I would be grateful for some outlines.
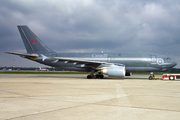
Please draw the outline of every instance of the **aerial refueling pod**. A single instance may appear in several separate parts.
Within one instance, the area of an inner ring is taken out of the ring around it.
[[[105,75],[107,75],[115,77],[124,77],[126,72],[125,67],[126,66],[118,66],[115,65],[111,66],[101,69],[101,73]]]

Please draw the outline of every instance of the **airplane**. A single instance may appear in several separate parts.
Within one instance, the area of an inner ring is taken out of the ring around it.
[[[24,44],[26,49],[27,53],[6,52],[4,53],[10,54],[17,55],[24,58],[43,64],[50,66],[59,68],[72,71],[80,71],[91,72],[89,73],[91,74],[87,75],[87,79],[94,79],[98,78],[100,79],[104,78],[104,75],[108,75],[110,77],[118,77],[131,76],[132,71],[133,72],[149,72],[164,71],[173,67],[177,65],[177,63],[173,61],[168,57],[164,55],[153,53],[142,52],[136,53],[58,53],[50,49],[31,31],[28,26],[24,25],[19,25],[17,26]],[[95,72],[99,73],[95,75],[94,74]]]

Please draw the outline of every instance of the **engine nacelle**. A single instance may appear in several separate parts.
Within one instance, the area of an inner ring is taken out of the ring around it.
[[[101,73],[107,75],[115,77],[124,77],[126,72],[125,67],[123,66],[117,66],[113,65],[115,66],[110,66],[106,68],[103,68],[101,71]]]

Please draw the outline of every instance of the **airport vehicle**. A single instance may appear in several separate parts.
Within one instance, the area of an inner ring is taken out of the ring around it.
[[[12,69],[8,69],[5,68],[1,70],[5,71],[12,71]]]
[[[162,76],[162,80],[166,79],[173,80],[180,79],[180,74],[163,74]]]
[[[47,69],[39,67],[39,71],[49,71],[49,69]]]
[[[82,71],[91,72],[91,74],[86,76],[88,79],[97,78],[103,78],[105,74],[106,75],[114,77],[119,77],[130,76],[132,71],[133,72],[150,72],[167,70],[168,69],[174,67],[177,63],[173,61],[168,57],[164,55],[152,53],[145,53],[147,52],[139,53],[58,53],[48,48],[27,26],[18,26],[18,28],[25,46],[27,53],[23,54],[23,53],[10,52],[6,52],[6,53],[15,55],[19,55],[21,57],[26,58],[30,60],[36,61],[36,62],[50,66],[68,70],[77,71]],[[96,72],[100,73],[96,75],[93,74]]]
[[[159,80],[163,78],[158,77],[154,77],[156,76],[151,72],[149,78],[149,80]]]

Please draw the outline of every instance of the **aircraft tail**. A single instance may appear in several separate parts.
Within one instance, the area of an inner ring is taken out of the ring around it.
[[[54,51],[53,51],[46,46],[45,45],[27,26],[17,26],[21,35],[21,37],[25,46],[25,47],[27,51],[27,53],[54,53]]]

